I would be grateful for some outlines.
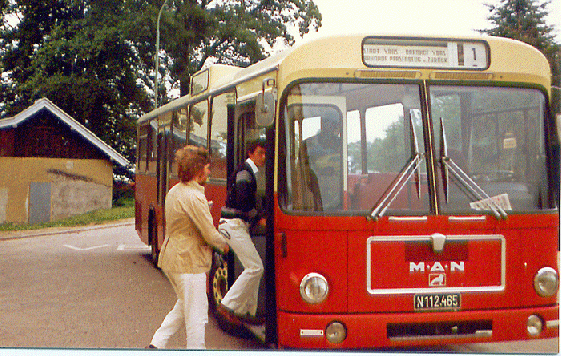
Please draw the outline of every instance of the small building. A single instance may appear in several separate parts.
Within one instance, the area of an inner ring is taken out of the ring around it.
[[[115,164],[124,167],[129,167],[129,162],[115,150],[103,142],[94,134],[47,99],[42,98],[16,116],[0,120],[0,223],[33,223],[51,221],[94,210],[111,207],[113,190],[113,168]]]

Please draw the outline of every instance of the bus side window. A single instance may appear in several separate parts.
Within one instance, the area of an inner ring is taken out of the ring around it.
[[[171,173],[176,177],[178,172],[177,164],[175,161],[175,152],[179,149],[185,146],[187,141],[187,108],[182,108],[174,112],[173,123],[173,146],[171,150],[170,149]]]
[[[207,147],[208,131],[208,101],[205,100],[191,106],[189,114],[189,144],[198,146]]]
[[[210,145],[211,163],[212,165],[211,178],[227,180],[227,164],[226,155],[228,131],[227,132],[228,116],[228,106],[234,103],[235,97],[235,93],[224,93],[212,99],[211,124]]]
[[[139,137],[138,143],[137,162],[137,169],[139,172],[143,172],[147,171],[149,154],[148,152],[150,133],[149,125],[145,124],[139,127],[138,137]]]
[[[234,169],[237,169],[247,158],[247,153],[246,151],[249,143],[254,140],[259,139],[265,139],[265,129],[258,127],[255,120],[254,103],[245,103],[237,106],[235,115],[236,119],[235,126],[235,135],[234,152],[235,162]],[[264,189],[264,179],[267,174],[259,174],[257,177],[258,193]]]
[[[153,119],[149,124],[148,146],[147,153],[148,154],[147,159],[146,169],[148,173],[155,174],[157,167],[157,147],[158,149],[157,137],[158,123],[157,119]]]

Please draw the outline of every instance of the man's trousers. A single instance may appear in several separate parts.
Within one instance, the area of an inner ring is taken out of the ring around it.
[[[222,304],[236,314],[241,315],[248,315],[255,316],[258,303],[258,294],[260,281],[264,271],[263,263],[251,239],[249,232],[249,224],[241,219],[237,218],[235,219],[222,219],[219,229],[225,236],[229,237],[228,244],[237,256],[241,263],[244,269],[223,299]]]

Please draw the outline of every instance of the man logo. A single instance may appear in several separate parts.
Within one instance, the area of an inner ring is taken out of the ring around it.
[[[444,274],[429,274],[429,286],[432,287],[437,287],[446,286],[446,275]]]
[[[431,266],[429,263],[421,262],[417,263],[413,262],[409,262],[409,273],[418,272],[423,272],[427,271],[432,272],[443,272],[448,270],[451,272],[465,272],[465,261],[450,261],[449,264],[436,261]]]

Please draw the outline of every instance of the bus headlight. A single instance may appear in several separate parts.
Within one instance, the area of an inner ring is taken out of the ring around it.
[[[549,297],[555,295],[557,292],[559,284],[559,281],[557,273],[553,268],[548,267],[544,267],[538,271],[534,278],[534,287],[538,295],[545,297]]]
[[[530,315],[527,320],[527,331],[529,335],[533,336],[537,336],[542,332],[543,328],[543,323],[540,317],[535,315]]]
[[[327,326],[326,331],[326,339],[332,343],[339,343],[343,342],[346,338],[347,332],[344,324],[343,324],[339,322],[332,322]]]
[[[329,286],[326,278],[321,275],[317,273],[310,273],[304,276],[300,284],[300,292],[302,299],[306,302],[310,304],[317,304],[323,302],[327,297],[329,290]]]

